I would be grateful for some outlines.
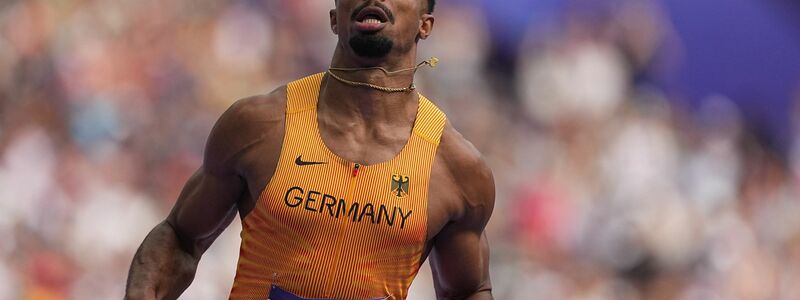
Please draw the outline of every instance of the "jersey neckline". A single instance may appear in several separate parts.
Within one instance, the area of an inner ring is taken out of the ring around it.
[[[350,166],[358,164],[362,167],[371,167],[389,164],[403,157],[416,135],[416,129],[422,109],[424,98],[420,93],[417,93],[417,111],[412,124],[411,131],[405,143],[399,152],[398,152],[390,159],[370,164],[363,163],[349,160],[335,153],[326,143],[322,136],[319,124],[319,112],[318,114],[319,101],[321,94],[322,85],[327,77],[327,74],[323,73],[321,74],[319,82],[316,86],[314,98],[313,113],[314,117],[313,118],[312,130],[314,135],[319,141],[325,153],[334,160],[346,165]]]

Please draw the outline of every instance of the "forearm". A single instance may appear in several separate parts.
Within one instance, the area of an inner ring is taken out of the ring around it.
[[[145,300],[176,299],[191,283],[194,277],[199,260],[199,254],[193,254],[184,250],[173,227],[165,221],[155,227],[147,236],[138,250],[132,262],[127,283],[125,300]]]

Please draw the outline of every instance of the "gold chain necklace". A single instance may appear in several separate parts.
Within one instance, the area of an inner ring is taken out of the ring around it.
[[[389,93],[406,92],[410,92],[415,90],[415,86],[412,81],[412,83],[409,87],[401,88],[384,87],[369,83],[352,81],[344,79],[336,75],[329,70],[327,73],[329,75],[335,79],[343,83],[353,86],[359,86],[372,88],[381,91]]]
[[[349,72],[375,69],[380,70],[387,75],[391,75],[403,72],[411,71],[415,71],[420,67],[427,64],[433,68],[437,65],[439,61],[437,57],[433,57],[420,63],[416,67],[393,71],[389,71],[382,67],[358,68],[335,68],[331,67],[326,73],[335,79],[343,83],[353,86],[367,87],[384,92],[391,93],[406,92],[410,92],[416,89],[416,88],[413,82],[407,87],[402,88],[392,87],[385,87],[365,82],[358,82],[345,79],[333,73],[332,71],[338,71]]]

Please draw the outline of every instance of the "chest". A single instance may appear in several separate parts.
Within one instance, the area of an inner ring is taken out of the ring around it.
[[[385,165],[361,166],[357,168],[354,164],[341,161],[331,161],[314,156],[286,155],[280,165],[277,157],[269,159],[259,154],[258,146],[242,158],[241,174],[247,185],[247,194],[240,199],[240,213],[244,219],[256,206],[257,201],[268,193],[272,204],[280,206],[282,211],[300,217],[299,222],[311,222],[306,226],[310,228],[348,219],[349,226],[359,226],[382,232],[402,232],[411,227],[424,231],[425,240],[431,240],[458,211],[458,192],[447,175],[435,162],[429,175],[413,171],[413,164],[391,166]],[[272,189],[268,189],[268,182]]]

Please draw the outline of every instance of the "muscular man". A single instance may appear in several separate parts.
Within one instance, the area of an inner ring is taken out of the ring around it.
[[[210,134],[202,166],[188,181],[170,215],[147,236],[132,261],[126,292],[126,299],[175,299],[190,285],[202,254],[238,213],[243,223],[240,258],[230,299],[406,299],[410,285],[421,264],[430,256],[438,299],[492,299],[488,267],[488,245],[484,232],[495,202],[493,176],[477,151],[448,123],[443,112],[413,89],[418,41],[428,38],[434,26],[434,0],[338,0],[330,14],[331,29],[339,38],[329,71],[292,82],[269,94],[240,100],[223,114]]]

